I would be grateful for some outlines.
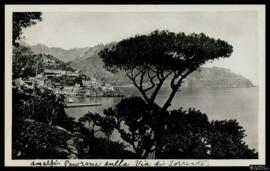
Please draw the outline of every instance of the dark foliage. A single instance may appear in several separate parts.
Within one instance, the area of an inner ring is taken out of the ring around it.
[[[15,159],[66,159],[75,152],[69,146],[67,142],[73,139],[79,139],[67,131],[59,128],[53,127],[45,123],[34,121],[36,120],[24,120],[20,119],[13,123],[13,128],[14,126],[12,137],[12,158]]]
[[[99,114],[95,114],[89,113],[83,117],[93,122],[93,124],[101,127],[102,131],[109,135],[111,134],[115,128],[121,134],[121,138],[130,144],[137,154],[137,158],[145,158],[152,150],[155,141],[153,137],[153,127],[158,127],[157,123],[160,117],[157,112],[156,114],[153,109],[148,106],[141,98],[137,97],[132,97],[128,99],[124,99],[114,108],[105,109],[104,112],[105,117],[100,116]]]
[[[12,95],[13,103],[13,119],[15,123],[19,119],[31,119],[52,125],[58,125],[71,131],[73,131],[74,127],[74,119],[67,116],[64,109],[64,97],[61,95],[57,95],[53,93],[53,91],[43,88],[36,88],[33,90],[28,92],[16,89],[13,89]]]
[[[194,109],[190,109],[186,111],[181,108],[179,110],[167,111],[160,109],[157,105],[149,107],[140,97],[132,97],[123,100],[113,108],[110,108],[104,111],[104,116],[90,113],[84,116],[84,120],[88,120],[92,128],[96,125],[101,127],[102,131],[109,135],[113,130],[117,130],[121,134],[121,138],[128,143],[129,143],[136,153],[138,158],[170,158],[183,159],[230,158],[232,159],[239,158],[243,159],[248,158],[257,158],[258,156],[254,150],[249,149],[247,145],[243,141],[244,135],[244,131],[235,120],[221,121],[213,121],[210,123],[207,116],[199,111]]]
[[[13,47],[13,51],[12,70],[12,75],[13,79],[15,79],[21,77],[32,77],[38,74],[42,71],[43,71],[43,65],[39,64],[41,63],[41,59],[39,56],[35,55],[31,52],[30,48],[22,46],[17,46],[19,47]]]
[[[165,80],[170,79],[171,92],[167,100],[162,107],[165,111],[170,106],[174,96],[178,89],[180,88],[183,81],[188,75],[197,69],[208,61],[211,61],[216,59],[229,57],[233,51],[233,47],[225,41],[218,39],[211,38],[202,33],[198,34],[193,33],[189,35],[182,33],[175,33],[167,31],[155,31],[148,35],[138,35],[121,41],[110,49],[106,48],[99,53],[100,57],[102,58],[106,68],[111,71],[123,70],[143,96],[143,97],[147,104],[153,105],[156,97]],[[146,94],[151,90],[153,91],[149,94]],[[147,81],[150,84],[143,84]]]
[[[210,149],[209,149],[207,141],[208,137],[208,131],[210,127],[207,116],[199,111],[192,109],[185,111],[181,108],[178,110],[174,110],[169,112],[165,118],[164,131],[160,138],[160,145],[156,152],[156,158],[179,158],[190,159],[209,158],[208,153]]]
[[[86,116],[79,119],[78,126],[79,130],[76,130],[81,134],[83,138],[83,142],[80,153],[79,158],[84,159],[134,159],[138,156],[134,153],[125,149],[127,147],[122,143],[110,141],[108,137],[98,137],[95,135],[102,132],[98,132],[98,130],[94,130],[85,125],[88,125],[90,121],[87,116]]]
[[[18,41],[21,40],[22,29],[23,29],[32,25],[35,25],[37,22],[42,20],[41,15],[42,15],[41,12],[13,12],[13,36],[12,41],[13,45],[17,46],[19,45]]]
[[[208,139],[210,145],[211,143],[211,149],[210,158],[221,159],[229,159],[231,158],[236,159],[240,159],[244,158],[249,159],[253,159],[258,158],[258,153],[253,149],[249,149],[248,147],[243,140],[243,139],[246,135],[244,134],[245,130],[240,126],[236,120],[224,120],[222,121],[212,121],[210,124],[209,138]]]

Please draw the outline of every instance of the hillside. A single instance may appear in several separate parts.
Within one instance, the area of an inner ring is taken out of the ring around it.
[[[45,54],[49,54],[56,57],[64,62],[70,61],[77,58],[84,56],[84,53],[90,48],[75,48],[67,50],[60,48],[58,48],[54,47],[50,48],[42,44],[36,44],[38,45],[30,46],[30,47],[33,52],[33,53],[38,54],[40,53]]]
[[[233,73],[229,69],[216,67],[208,68],[203,67],[200,72],[196,71],[189,75],[185,82],[184,86],[189,87],[250,87],[254,86],[251,81],[244,77],[240,75]],[[98,52],[106,47],[109,48],[115,43],[104,45],[98,45],[94,47],[89,49],[85,54],[85,56],[75,60],[68,62],[70,66],[76,69],[80,69],[83,72],[88,76],[93,75],[97,78],[108,82],[114,85],[122,85],[131,83],[128,78],[125,77],[124,73],[118,73],[114,74],[109,72],[104,68],[104,64],[102,60],[98,55]]]
[[[75,70],[64,62],[57,58],[51,55],[45,54],[37,54],[37,59],[42,59],[42,63],[39,63],[39,68],[42,70],[46,69],[55,70],[60,70],[73,71]]]
[[[104,64],[102,60],[98,55],[99,51],[105,48],[110,48],[118,42],[113,42],[105,45],[101,44],[92,47],[86,48],[82,48],[66,50],[59,48],[48,48],[47,46],[39,44],[35,46],[31,46],[32,51],[36,53],[41,52],[46,54],[50,54],[67,63],[71,67],[75,69],[79,69],[88,76],[93,76],[100,80],[102,80],[112,84],[113,85],[123,85],[132,83],[125,76],[122,72],[114,74],[108,71],[104,68]],[[254,86],[251,81],[244,77],[240,75],[236,74],[225,68],[217,68],[219,67],[207,68],[203,67],[200,72],[196,71],[191,74],[186,80],[183,86],[188,87],[250,87]]]
[[[202,66],[201,71],[196,71],[189,75],[186,80],[184,86],[189,87],[226,87],[230,88],[247,87],[252,87],[254,86],[251,81],[241,75],[233,73],[229,69],[217,67],[205,68],[207,67],[203,67]]]
[[[112,82],[110,81],[115,80],[116,75],[109,72],[104,68],[104,64],[102,60],[98,55],[99,51],[105,48],[110,48],[116,43],[112,42],[114,43],[106,44],[107,45],[100,44],[88,49],[84,54],[84,56],[80,58],[78,58],[66,63],[68,64],[73,68],[81,70],[84,73],[89,76],[93,76],[97,78],[102,80]]]

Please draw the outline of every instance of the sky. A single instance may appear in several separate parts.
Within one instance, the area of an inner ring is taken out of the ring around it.
[[[227,68],[236,73],[242,75],[251,80],[254,84],[258,85],[258,64],[259,66],[258,47],[257,12],[253,11],[225,11],[217,12],[213,11],[209,12],[203,12],[43,12],[42,16],[43,20],[36,25],[26,28],[23,32],[24,40],[27,44],[34,45],[40,43],[50,47],[58,47],[66,49],[85,47],[90,47],[101,43],[105,44],[114,41],[118,41],[139,34],[148,34],[155,30],[167,30],[175,32],[198,33],[202,32],[211,37],[215,38],[219,38],[226,41],[233,46],[234,50],[230,58],[221,59],[210,64],[204,64],[205,68],[214,66]]]

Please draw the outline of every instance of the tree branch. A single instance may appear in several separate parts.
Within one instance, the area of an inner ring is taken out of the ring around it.
[[[167,73],[164,77],[164,79],[165,79],[174,72],[171,71]]]
[[[161,80],[152,94],[150,100],[151,104],[153,104],[159,91],[163,84],[164,80]]]
[[[193,68],[192,70],[188,70],[185,74],[180,74],[182,73],[175,74],[174,78],[172,79],[171,84],[172,91],[169,97],[163,106],[163,109],[166,110],[167,110],[167,108],[171,105],[171,101],[172,101],[179,87],[180,87],[183,80],[184,79],[191,73],[197,69],[197,67]],[[181,77],[177,82],[176,84],[174,83],[175,79],[179,77],[180,75]]]
[[[175,81],[181,74],[179,71],[179,73],[175,72],[173,72],[174,75],[171,81],[170,85],[173,90],[175,86],[176,86]]]
[[[150,90],[155,87],[156,84],[155,84],[153,80],[154,80],[155,77],[157,77],[157,75],[155,75],[151,77],[150,72],[150,70],[147,71],[147,72],[149,79],[150,77],[151,86],[145,89],[144,91],[146,92]]]
[[[140,92],[143,96],[143,97],[147,103],[149,103],[149,99],[145,92],[142,88],[142,87],[139,86],[136,82],[136,80],[129,75],[127,73],[127,77],[132,81],[135,86]]]
[[[140,84],[140,86],[143,90],[143,84],[144,76],[146,72],[147,71],[141,71]]]

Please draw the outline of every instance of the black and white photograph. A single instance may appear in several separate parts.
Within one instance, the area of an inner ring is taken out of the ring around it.
[[[238,166],[265,165],[265,5],[259,5],[6,5],[5,10],[5,144],[6,165],[11,166],[187,166]]]

